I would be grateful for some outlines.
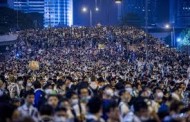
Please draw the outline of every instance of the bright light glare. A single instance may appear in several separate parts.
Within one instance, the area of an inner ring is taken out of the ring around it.
[[[99,8],[97,7],[96,6],[95,11],[99,11]]]
[[[177,42],[181,42],[181,38],[177,38]]]
[[[169,29],[170,27],[169,23],[168,25],[167,23],[165,26],[166,29]]]
[[[115,1],[116,4],[121,4],[121,1]]]
[[[85,8],[84,6],[82,9],[83,12],[86,12],[87,10],[86,6]]]

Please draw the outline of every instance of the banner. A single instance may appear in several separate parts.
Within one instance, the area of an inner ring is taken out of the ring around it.
[[[105,45],[103,44],[99,44],[98,47],[98,49],[105,49]]]
[[[29,64],[29,68],[34,71],[37,70],[39,70],[39,62],[37,61],[30,61]]]

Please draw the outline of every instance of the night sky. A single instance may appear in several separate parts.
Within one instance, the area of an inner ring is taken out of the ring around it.
[[[115,0],[96,0],[98,1],[97,6],[99,7],[100,11],[98,12],[93,11],[93,24],[97,24],[99,22],[106,25],[116,24],[118,22],[117,19],[117,14],[118,10],[117,6],[114,1]],[[73,0],[74,6],[73,5],[74,11],[74,24],[77,25],[89,25],[89,13],[84,13],[81,11],[82,7],[93,8],[95,9],[95,0]],[[169,22],[169,0],[157,0],[157,8],[154,8],[158,10],[157,17],[157,23],[164,23]]]
[[[7,0],[0,0],[0,4],[7,3]]]

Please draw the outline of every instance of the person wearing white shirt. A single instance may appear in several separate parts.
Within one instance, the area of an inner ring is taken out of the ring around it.
[[[190,67],[188,67],[187,72],[188,77],[190,80]]]
[[[123,121],[125,117],[130,111],[128,106],[128,102],[131,100],[131,96],[129,92],[125,90],[121,90],[119,93],[120,98],[121,100],[119,104],[120,119],[121,122],[123,122]]]
[[[29,92],[28,90],[26,94],[25,98],[26,96],[25,100],[25,104],[19,107],[18,110],[21,114],[21,116],[26,117],[30,116],[31,117],[37,122],[39,118],[39,114],[37,109],[34,107],[33,108],[34,98],[34,93],[31,89]]]

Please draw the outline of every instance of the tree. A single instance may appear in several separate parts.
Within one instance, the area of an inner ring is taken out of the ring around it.
[[[179,49],[183,51],[188,53],[189,55],[190,53],[190,29],[185,29],[187,30],[182,31],[180,34],[181,41],[177,43],[179,43]]]
[[[12,29],[16,30],[17,28],[18,30],[17,25],[17,18],[18,20],[19,29],[24,29],[35,28],[36,26],[41,28],[42,26],[43,28],[43,15],[38,13],[23,13],[19,11],[18,12],[12,9],[5,7],[0,7],[0,34],[4,34],[8,32]],[[37,21],[37,23],[34,22]],[[18,14],[18,19],[17,17]]]
[[[181,41],[181,45],[184,46],[190,46],[190,29],[185,29],[187,30],[182,31],[180,35]]]

